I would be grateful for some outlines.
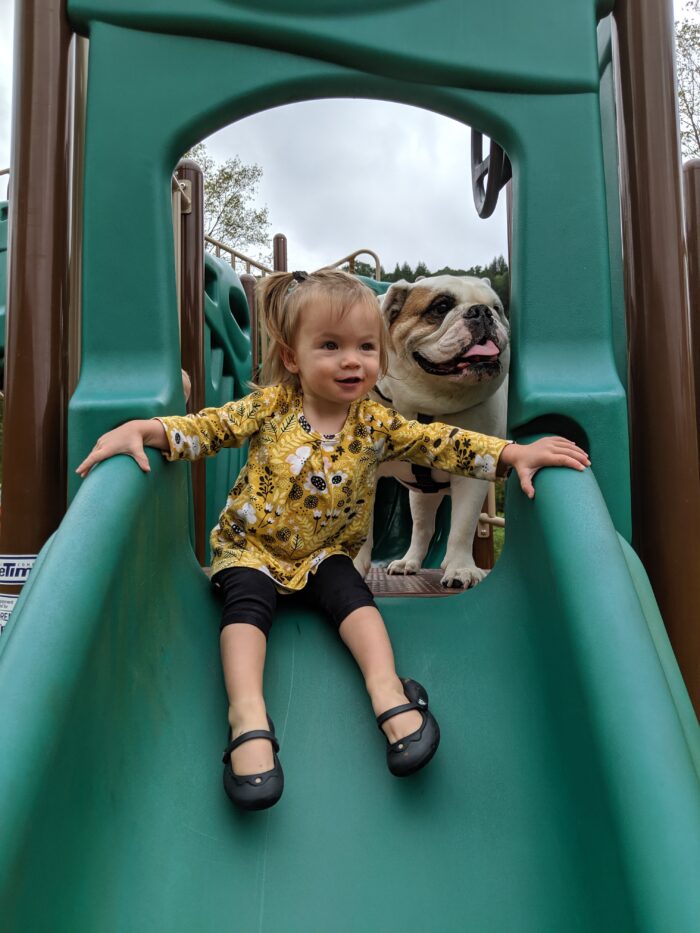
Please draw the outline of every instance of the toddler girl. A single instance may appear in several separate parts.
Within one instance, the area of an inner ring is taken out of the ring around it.
[[[375,295],[356,278],[340,271],[324,270],[314,273],[275,273],[259,283],[260,305],[270,341],[260,387],[242,399],[192,415],[131,421],[104,435],[76,471],[84,477],[97,462],[120,453],[130,454],[145,472],[150,470],[143,446],[159,448],[170,459],[195,460],[250,439],[248,459],[211,534],[213,583],[222,595],[221,653],[229,706],[229,742],[224,755],[224,787],[235,804],[248,810],[270,807],[282,796],[283,778],[272,721],[268,718],[262,693],[267,640],[278,598],[302,590],[329,618],[360,667],[378,724],[386,736],[388,769],[396,776],[410,775],[430,761],[439,743],[439,728],[429,708],[426,690],[414,680],[398,678],[387,632],[370,591],[352,563],[367,535],[372,515],[377,464],[385,460],[401,460],[487,480],[515,467],[525,494],[533,498],[532,477],[541,466],[563,466],[583,470],[590,462],[585,452],[569,441],[555,436],[524,446],[439,423],[425,425],[407,419],[367,397],[387,364],[387,335]]]

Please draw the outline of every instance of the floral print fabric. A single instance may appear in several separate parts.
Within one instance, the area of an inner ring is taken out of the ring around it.
[[[337,435],[322,435],[314,431],[304,416],[301,393],[290,386],[280,385],[259,389],[240,400],[188,416],[162,418],[169,446],[168,460],[194,460],[215,454],[223,447],[237,447],[250,439],[248,461],[232,488],[217,525],[211,532],[212,574],[232,566],[246,566],[268,573],[281,591],[299,590],[320,562],[335,553],[355,557],[368,535],[373,510],[376,467],[384,460],[407,460],[416,464],[483,479],[494,479],[498,458],[507,441],[436,422],[426,425],[408,419],[376,402],[364,398],[352,403],[343,429]]]

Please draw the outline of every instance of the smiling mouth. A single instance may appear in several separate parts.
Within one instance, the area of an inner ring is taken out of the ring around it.
[[[493,341],[489,340],[484,343],[475,345],[446,361],[436,362],[430,360],[418,352],[414,352],[413,357],[417,362],[427,373],[437,375],[448,375],[463,374],[469,369],[475,369],[480,372],[486,372],[500,368],[500,351]]]
[[[345,379],[340,379],[336,380],[339,384],[344,385],[354,385],[359,384],[363,381],[360,377],[349,377]]]

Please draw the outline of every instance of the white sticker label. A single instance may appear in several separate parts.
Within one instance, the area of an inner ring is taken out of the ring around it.
[[[36,558],[36,555],[0,555],[0,584],[5,583],[11,583],[17,585],[23,585],[26,581]]]
[[[9,620],[11,614],[18,598],[18,596],[0,595],[0,634]]]

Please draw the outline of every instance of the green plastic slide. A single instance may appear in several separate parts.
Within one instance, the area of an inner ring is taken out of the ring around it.
[[[287,783],[280,805],[259,815],[237,812],[222,792],[220,758],[226,740],[226,702],[217,654],[218,611],[210,586],[193,557],[187,533],[186,466],[165,464],[154,453],[149,477],[124,457],[102,465],[86,480],[62,526],[47,547],[0,644],[0,740],[2,929],[9,931],[271,931],[583,931],[697,931],[700,914],[700,802],[698,729],[644,576],[628,547],[614,531],[593,475],[551,470],[539,476],[534,504],[511,481],[507,505],[509,528],[504,555],[488,579],[472,591],[449,598],[380,600],[396,650],[400,671],[426,684],[443,732],[442,745],[432,765],[411,779],[392,779],[358,672],[328,625],[317,615],[283,611],[272,633],[266,679],[268,705],[280,736]]]
[[[610,62],[598,49],[598,24],[612,0],[493,0],[487,11],[479,0],[299,0],[292,15],[283,0],[66,0],[72,25],[90,38],[84,191],[81,373],[69,410],[69,463],[73,469],[103,431],[129,418],[182,411],[170,196],[170,176],[180,153],[218,128],[264,109],[322,97],[358,96],[425,107],[478,128],[505,147],[513,167],[511,433],[520,440],[543,432],[570,433],[591,452],[592,471],[542,471],[533,503],[509,480],[506,548],[494,571],[474,590],[446,598],[380,599],[402,673],[425,683],[444,738],[433,763],[411,779],[393,779],[358,671],[333,632],[316,614],[282,609],[271,636],[265,691],[281,744],[287,786],[279,805],[262,813],[238,813],[223,792],[221,756],[226,740],[226,701],[218,655],[218,605],[190,543],[189,467],[152,454],[149,476],[123,456],[100,465],[82,484],[72,479],[70,511],[42,552],[0,641],[0,927],[3,933],[410,933],[698,933],[700,924],[700,735],[644,571],[631,549],[624,346]],[[207,262],[207,402],[242,394],[249,369],[246,314],[236,282]],[[207,465],[209,524],[242,455],[228,452]]]

